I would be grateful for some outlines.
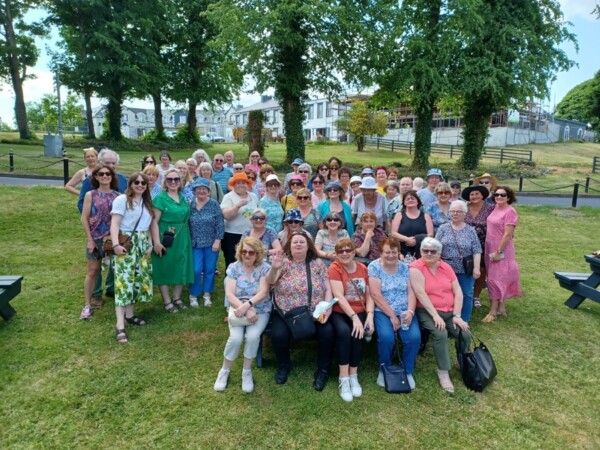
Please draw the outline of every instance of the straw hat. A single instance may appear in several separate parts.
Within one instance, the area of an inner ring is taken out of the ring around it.
[[[484,174],[478,177],[474,178],[473,183],[474,184],[482,184],[480,179],[484,179],[486,178],[490,179],[491,183],[491,190],[494,190],[498,184],[498,178],[488,173],[484,173]]]

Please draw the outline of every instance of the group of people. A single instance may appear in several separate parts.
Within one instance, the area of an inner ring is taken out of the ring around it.
[[[506,314],[505,300],[521,295],[513,238],[518,218],[512,205],[516,200],[514,191],[486,173],[462,191],[459,183],[446,184],[439,169],[430,169],[424,179],[399,178],[395,168],[365,166],[357,176],[335,156],[315,168],[297,158],[282,182],[266,158],[252,151],[246,165],[235,162],[232,151],[212,158],[202,149],[173,164],[169,152],[161,152],[158,162],[151,154],[144,157],[144,169],[127,177],[117,172],[119,154],[109,149],[85,149],[87,165],[65,188],[78,196],[89,267],[84,284],[85,302],[80,318],[91,319],[94,307],[102,306],[101,264],[106,237],[116,244],[106,280],[106,296],[114,296],[116,311],[116,340],[122,344],[128,341],[125,324],[144,326],[147,321],[135,315],[134,305],[152,300],[154,284],[159,287],[165,310],[172,314],[189,307],[211,306],[219,253],[222,249],[226,267],[225,296],[230,334],[225,346],[223,363],[213,389],[225,390],[233,364],[245,340],[241,390],[247,393],[255,390],[251,369],[264,329],[271,322],[272,344],[278,363],[275,383],[285,384],[291,371],[290,347],[294,334],[286,317],[302,308],[311,314],[322,301],[332,305],[314,323],[313,335],[317,344],[317,366],[312,386],[321,391],[328,381],[335,348],[339,364],[339,392],[345,402],[363,394],[358,375],[363,337],[376,333],[379,365],[390,364],[397,335],[402,343],[402,358],[412,390],[416,385],[414,374],[416,358],[431,336],[441,388],[452,393],[454,389],[449,376],[451,360],[447,342],[449,334],[464,346],[470,342],[469,323],[473,307],[481,307],[480,292],[487,285],[491,306],[483,321],[489,323]],[[181,298],[186,285],[189,290],[189,304]],[[382,369],[376,383],[384,385]]]

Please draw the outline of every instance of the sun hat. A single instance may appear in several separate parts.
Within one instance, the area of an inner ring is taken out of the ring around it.
[[[364,175],[373,175],[374,173],[372,169],[368,167],[365,167],[361,172],[361,176]]]
[[[292,181],[300,181],[304,186],[304,181],[300,175],[294,175],[289,179],[288,184],[289,185],[290,185]]]
[[[350,182],[349,184],[352,185],[353,183],[357,183],[362,184],[362,178],[360,176],[356,175],[351,177]]]
[[[452,181],[454,182],[450,183],[451,188],[459,188],[461,187],[461,183],[457,181]]]
[[[210,190],[210,182],[208,179],[204,178],[197,178],[196,180],[192,182],[190,186],[193,191],[197,188],[203,187]]]
[[[252,187],[254,183],[251,179],[250,180],[245,172],[237,172],[229,179],[228,184],[229,189],[233,189],[233,187],[237,182],[242,181],[246,183],[249,187]]]
[[[369,178],[364,178],[360,187],[361,190],[376,190],[377,188],[377,182],[374,178],[368,177]]]
[[[426,180],[431,176],[439,176],[442,181],[444,180],[443,175],[441,169],[437,168],[432,168],[430,169],[429,169],[426,176]]]
[[[282,183],[280,181],[276,174],[271,174],[269,175],[268,175],[265,181],[265,184],[271,182],[271,181],[275,181],[280,184]]]
[[[331,181],[326,185],[325,192],[329,192],[332,189],[336,188],[341,191],[342,189],[342,188],[341,184],[337,181]]]
[[[465,201],[469,201],[470,193],[474,191],[479,191],[482,195],[485,200],[489,195],[489,191],[485,186],[481,185],[473,185],[466,188],[462,190],[461,196]]]
[[[292,165],[299,165],[303,164],[304,161],[300,158],[296,158],[292,163]]]
[[[488,173],[484,173],[484,174],[478,177],[474,178],[473,183],[474,184],[482,184],[480,179],[489,178],[491,182],[492,191],[498,184],[498,178]]]
[[[304,222],[304,220],[301,215],[300,211],[297,209],[292,209],[287,212],[287,213],[283,221],[283,222],[298,221]]]

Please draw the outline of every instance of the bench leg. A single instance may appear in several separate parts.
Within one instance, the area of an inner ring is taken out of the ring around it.
[[[263,364],[262,358],[263,344],[263,334],[261,334],[259,344],[256,358],[256,362],[257,368],[262,368]]]
[[[577,294],[572,294],[569,298],[565,303],[565,305],[572,309],[575,309],[579,307],[581,303],[586,299],[582,296]]]
[[[8,302],[6,303],[0,307],[0,314],[5,320],[9,320],[16,312],[16,311]]]

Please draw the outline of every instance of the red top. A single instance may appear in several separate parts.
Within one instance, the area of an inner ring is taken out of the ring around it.
[[[366,302],[365,294],[368,283],[368,270],[362,263],[356,262],[356,271],[348,274],[341,264],[337,260],[331,264],[329,271],[329,276],[330,280],[342,281],[344,288],[344,296],[347,300],[354,311],[354,312],[359,313],[364,312],[363,302]],[[332,310],[335,312],[345,314],[339,303],[335,303]],[[355,283],[359,290],[363,299],[362,302],[354,286]],[[350,280],[350,276],[354,282],[354,285]]]
[[[453,270],[450,265],[440,260],[435,274],[432,273],[421,258],[411,263],[409,267],[417,269],[425,276],[425,290],[431,301],[435,309],[442,312],[454,312],[454,294],[452,290],[452,284],[457,278]],[[424,308],[424,306],[417,300],[417,308]]]

